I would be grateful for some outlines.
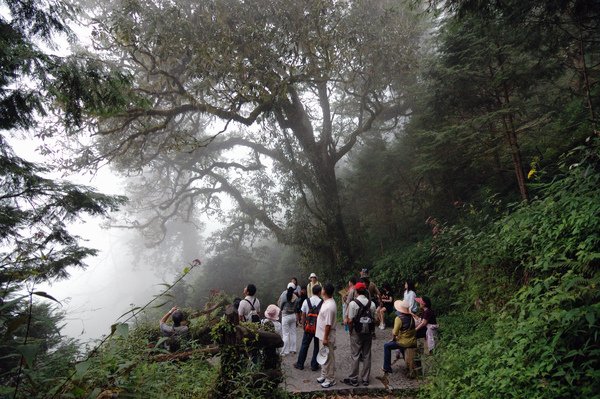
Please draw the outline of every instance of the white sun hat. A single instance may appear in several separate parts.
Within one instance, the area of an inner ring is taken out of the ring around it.
[[[329,349],[327,346],[322,346],[322,347],[319,352],[316,359],[318,364],[323,365],[326,363],[328,357]]]

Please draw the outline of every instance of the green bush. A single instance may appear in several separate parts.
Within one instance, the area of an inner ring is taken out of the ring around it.
[[[404,289],[404,282],[409,279],[420,285],[427,281],[430,261],[431,243],[427,240],[408,246],[391,250],[384,256],[375,261],[372,274],[380,287],[383,282],[389,283],[396,294],[401,296]]]
[[[600,312],[598,278],[586,279],[571,272],[533,281],[530,285],[522,288],[498,315],[490,319],[494,324],[476,323],[467,328],[468,322],[460,323],[456,317],[448,326],[443,318],[444,331],[436,369],[421,394],[423,398],[531,398],[599,397],[600,393],[598,383],[600,376],[600,343],[599,328]]]
[[[600,330],[600,274],[598,270],[600,241],[600,183],[597,163],[592,162],[574,167],[561,178],[540,188],[540,198],[515,206],[509,214],[479,228],[459,226],[447,229],[436,243],[436,278],[444,282],[452,297],[463,301],[462,311],[451,318],[441,318],[442,341],[437,356],[437,366],[420,396],[428,398],[541,398],[600,397]],[[473,316],[468,311],[471,302],[491,314],[485,323],[472,323],[470,331],[464,327]],[[461,312],[466,321],[460,322]]]

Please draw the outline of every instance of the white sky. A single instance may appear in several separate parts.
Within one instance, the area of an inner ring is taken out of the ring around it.
[[[70,278],[52,283],[37,285],[36,290],[45,291],[63,304],[62,308],[68,316],[62,333],[85,342],[91,339],[96,339],[110,332],[110,326],[121,315],[131,308],[133,304],[137,306],[142,305],[151,300],[154,294],[160,292],[159,284],[165,282],[156,273],[153,265],[147,265],[146,269],[132,267],[132,256],[126,243],[132,236],[132,231],[119,229],[105,229],[100,226],[106,220],[99,217],[87,217],[80,222],[74,224],[69,227],[70,232],[81,237],[83,245],[99,250],[98,256],[86,258],[87,269],[69,268]],[[100,192],[114,194],[124,194],[123,181],[112,173],[106,166],[94,175],[69,175],[65,180],[94,187]],[[43,163],[43,157],[34,150],[38,144],[35,139],[23,139],[19,140],[8,137],[9,142],[17,155],[32,162]],[[58,173],[52,173],[49,178],[62,178]]]

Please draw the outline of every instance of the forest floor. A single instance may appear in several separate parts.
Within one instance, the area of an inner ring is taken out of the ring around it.
[[[285,375],[284,388],[290,393],[308,394],[301,397],[313,398],[322,397],[341,399],[353,397],[353,399],[377,397],[382,398],[406,394],[406,398],[413,397],[419,386],[422,382],[422,378],[418,379],[410,379],[404,374],[405,364],[403,359],[395,360],[395,350],[392,354],[393,361],[392,365],[393,373],[385,375],[381,369],[383,365],[383,344],[391,339],[391,328],[387,327],[384,331],[376,327],[376,336],[372,344],[372,350],[371,373],[368,386],[353,387],[342,382],[349,376],[351,365],[351,356],[349,336],[341,325],[336,330],[335,371],[336,384],[329,388],[322,388],[316,380],[320,375],[320,371],[310,371],[310,357],[312,353],[312,343],[309,349],[309,354],[303,370],[294,369],[293,365],[297,360],[297,355],[291,354],[282,358],[282,369]],[[303,333],[302,328],[297,328],[297,350],[300,349]]]

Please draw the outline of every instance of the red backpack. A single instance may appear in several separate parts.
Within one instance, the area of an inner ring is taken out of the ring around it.
[[[307,302],[309,310],[306,316],[304,328],[304,331],[311,334],[315,334],[316,330],[317,317],[323,302],[323,298],[317,306],[313,307],[309,297]]]

